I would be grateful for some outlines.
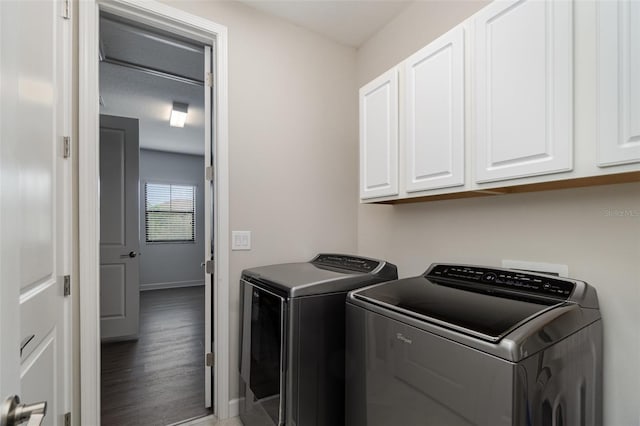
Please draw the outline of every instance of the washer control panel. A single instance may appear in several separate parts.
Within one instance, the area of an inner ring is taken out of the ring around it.
[[[534,293],[539,295],[565,299],[569,298],[576,285],[571,281],[553,278],[541,275],[506,269],[497,269],[466,265],[433,264],[426,274],[426,278],[442,279],[464,283],[486,285],[518,292]]]
[[[366,273],[372,273],[380,264],[381,262],[370,259],[353,256],[334,254],[319,254],[311,263],[337,268]]]

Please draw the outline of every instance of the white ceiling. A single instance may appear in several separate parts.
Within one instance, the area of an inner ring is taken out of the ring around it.
[[[279,17],[298,25],[316,32],[343,44],[357,48],[384,26],[412,1],[402,0],[288,0],[284,1],[260,0],[237,0],[265,13]]]
[[[100,63],[100,95],[105,104],[100,107],[101,114],[121,116],[139,119],[140,148],[199,155],[204,155],[204,86],[188,84],[104,61]],[[100,22],[101,44],[104,55],[108,58],[124,61],[202,81],[204,74],[204,56],[202,47],[185,45],[180,39],[172,40],[166,35],[135,29],[121,22],[103,18]],[[174,128],[169,126],[170,112],[174,101],[188,104],[188,113],[185,128]]]
[[[139,119],[140,148],[199,155],[204,155],[204,133],[203,88],[148,75],[137,71],[105,63],[100,63],[100,92],[105,104],[101,108],[101,114],[114,115]],[[169,119],[173,101],[181,102],[189,104],[187,119],[184,128],[169,127]]]

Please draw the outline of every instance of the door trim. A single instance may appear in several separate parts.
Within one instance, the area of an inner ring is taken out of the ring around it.
[[[229,214],[228,117],[227,27],[154,1],[132,0],[88,0],[79,2],[79,136],[79,235],[80,335],[80,424],[100,425],[100,332],[99,309],[99,144],[99,79],[98,52],[99,30],[98,22],[100,9],[143,23],[150,24],[215,46],[215,98],[211,100],[216,106],[213,119],[215,134],[216,207],[215,222],[216,267],[213,281],[214,305],[213,330],[215,357],[213,413],[220,419],[229,418],[229,308]]]

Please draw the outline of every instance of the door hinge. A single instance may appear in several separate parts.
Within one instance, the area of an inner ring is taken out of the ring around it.
[[[205,169],[205,179],[208,181],[213,181],[214,172],[212,166],[207,166]]]
[[[71,414],[72,413],[68,412],[64,414],[64,426],[71,426]]]
[[[64,136],[63,141],[63,158],[67,159],[70,158],[71,154],[71,137],[69,136]]]
[[[67,20],[71,19],[71,0],[64,0],[63,9],[63,13],[62,17]]]
[[[207,72],[205,78],[205,82],[208,88],[209,87],[213,87],[213,73],[211,72]]]
[[[210,353],[207,353],[205,357],[205,365],[208,367],[212,367],[214,364],[214,355],[211,351]]]
[[[214,274],[215,268],[214,261],[212,260],[207,260],[205,263],[205,273],[210,274]]]
[[[71,280],[70,275],[65,275],[63,278],[63,293],[65,297],[71,295]]]

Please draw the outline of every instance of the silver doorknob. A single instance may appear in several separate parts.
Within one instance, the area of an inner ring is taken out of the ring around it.
[[[0,415],[0,426],[12,426],[19,425],[27,421],[28,422],[27,426],[40,426],[46,414],[47,406],[47,401],[30,404],[21,404],[18,395],[14,395],[9,397],[3,402]]]

